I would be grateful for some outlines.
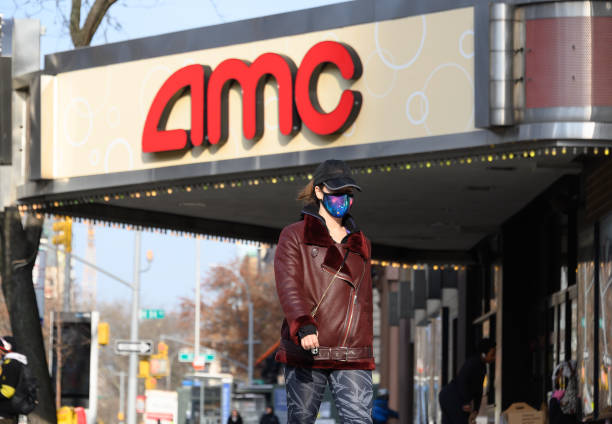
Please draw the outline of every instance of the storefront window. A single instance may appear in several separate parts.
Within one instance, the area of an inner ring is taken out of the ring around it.
[[[594,239],[592,230],[580,234],[579,259],[577,270],[578,298],[578,349],[577,362],[579,374],[579,393],[582,403],[583,416],[592,416],[594,412],[594,388],[593,373],[594,365],[593,361],[594,343],[594,326],[595,322],[594,307],[594,277],[593,244]]]
[[[612,416],[612,391],[610,387],[610,377],[612,373],[612,216],[610,216],[602,221],[600,227],[600,276],[599,280],[600,296],[599,343],[599,357],[600,361],[598,369],[599,381],[599,413],[600,417],[607,416]]]
[[[431,320],[427,326],[417,326],[415,334],[415,369],[414,388],[415,424],[433,424],[441,422],[441,413],[438,402],[438,395],[441,389],[441,376],[442,354],[441,350],[442,342],[441,318],[439,317]]]

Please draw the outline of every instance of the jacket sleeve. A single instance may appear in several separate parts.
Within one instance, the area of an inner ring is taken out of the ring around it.
[[[310,314],[310,306],[305,300],[302,289],[303,281],[303,267],[300,249],[300,242],[295,232],[285,228],[280,235],[275,255],[274,263],[275,277],[278,297],[289,327],[291,340],[295,343],[299,345],[298,332],[301,327],[310,324],[317,326],[315,321]]]
[[[14,396],[19,379],[20,368],[17,362],[10,360],[5,360],[1,367],[0,380],[0,400],[6,400],[11,398]]]
[[[482,369],[483,365],[479,361],[474,364],[470,377],[471,381],[473,398],[473,407],[474,411],[479,411],[481,404],[483,394],[483,390],[484,376],[486,372],[486,367],[484,372],[484,374]]]

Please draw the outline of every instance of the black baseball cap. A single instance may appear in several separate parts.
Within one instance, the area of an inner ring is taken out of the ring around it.
[[[313,184],[316,186],[323,184],[330,190],[338,190],[349,187],[352,187],[360,191],[361,189],[352,177],[350,169],[346,163],[340,160],[329,159],[320,164],[315,171],[313,175]]]

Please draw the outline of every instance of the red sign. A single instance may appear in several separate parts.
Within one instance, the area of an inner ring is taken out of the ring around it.
[[[137,413],[141,413],[141,414],[145,412],[145,408],[146,398],[144,395],[137,395],[136,400],[136,406],[135,408]]]
[[[263,134],[263,88],[268,77],[274,77],[278,88],[279,128],[282,134],[289,135],[299,132],[302,122],[314,133],[322,135],[336,134],[345,131],[355,120],[361,107],[362,97],[360,91],[344,90],[336,108],[327,114],[319,104],[316,91],[318,77],[327,63],[335,64],[345,80],[356,80],[361,76],[362,70],[360,59],[354,50],[347,45],[329,40],[317,44],[308,51],[298,69],[290,58],[274,53],[266,53],[260,56],[252,63],[237,59],[228,59],[222,62],[211,72],[210,68],[202,65],[190,65],[180,69],[170,76],[158,91],[151,105],[145,122],[142,139],[142,150],[146,153],[180,150],[190,146],[199,146],[206,142],[214,145],[225,141],[228,136],[228,92],[232,83],[237,82],[242,87],[243,132],[246,139],[259,139]],[[165,130],[166,122],[176,100],[189,93],[191,97],[191,129]]]
[[[197,371],[201,371],[205,369],[205,358],[202,356],[200,356],[196,358],[192,363],[193,368]]]

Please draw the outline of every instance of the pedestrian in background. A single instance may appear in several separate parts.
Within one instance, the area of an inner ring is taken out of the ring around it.
[[[386,424],[390,418],[399,418],[399,414],[395,411],[389,408],[388,403],[389,397],[388,390],[384,388],[378,389],[377,397],[374,401],[372,412],[373,424]]]
[[[373,328],[370,242],[360,230],[349,212],[354,200],[354,190],[361,190],[352,177],[349,167],[340,160],[327,160],[316,169],[311,180],[298,196],[305,204],[301,214],[301,220],[284,228],[280,235],[274,262],[277,292],[285,317],[281,330],[281,340],[276,359],[285,364],[285,377],[287,396],[288,422],[294,424],[310,424],[315,422],[326,386],[330,386],[341,421],[346,424],[371,424],[372,392],[371,370],[375,368],[372,350]]]
[[[0,424],[10,424],[17,423],[19,412],[15,410],[14,399],[18,384],[24,369],[27,364],[27,358],[23,355],[17,352],[15,341],[12,336],[0,337],[0,358],[1,362],[0,371]]]
[[[482,339],[478,346],[478,354],[471,357],[466,361],[455,378],[446,386],[442,389],[439,395],[439,401],[442,412],[442,424],[470,424],[474,423],[480,407],[483,390],[483,384],[486,371],[486,364],[494,362],[495,358],[495,345],[490,339]]]
[[[262,416],[260,420],[260,424],[279,424],[279,421],[277,417],[274,413],[274,409],[270,406],[266,406],[265,412]]]
[[[227,424],[243,424],[242,418],[241,417],[239,413],[236,409],[235,409],[231,411],[230,417],[228,417]]]

